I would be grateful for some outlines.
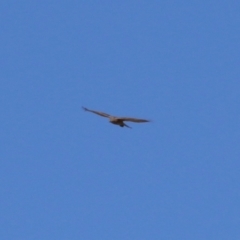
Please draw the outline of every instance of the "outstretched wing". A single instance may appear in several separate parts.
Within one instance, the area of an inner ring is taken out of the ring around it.
[[[117,118],[123,121],[129,121],[133,122],[138,123],[150,122],[150,120],[136,118],[124,117],[119,117],[121,118]]]
[[[106,113],[101,112],[88,109],[84,107],[81,107],[86,111],[88,111],[94,113],[103,117],[109,117],[112,116]]]

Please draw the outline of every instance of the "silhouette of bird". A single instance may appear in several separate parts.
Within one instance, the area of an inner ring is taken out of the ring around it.
[[[88,109],[84,107],[81,107],[86,111],[91,112],[101,116],[103,117],[107,117],[108,118],[110,123],[117,125],[121,126],[119,127],[123,127],[125,126],[129,128],[131,128],[131,127],[127,125],[124,121],[129,121],[133,122],[138,123],[150,122],[150,120],[136,118],[128,117],[121,117],[113,116],[109,114],[102,112]]]

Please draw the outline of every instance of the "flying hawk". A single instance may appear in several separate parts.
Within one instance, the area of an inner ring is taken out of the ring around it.
[[[130,127],[126,124],[125,123],[124,121],[129,121],[133,122],[138,123],[150,122],[150,120],[141,119],[128,117],[120,117],[109,115],[109,114],[97,111],[88,109],[84,107],[81,107],[86,111],[88,111],[94,113],[103,117],[107,117],[108,118],[110,123],[118,125],[121,127],[127,126],[125,127],[132,128]]]

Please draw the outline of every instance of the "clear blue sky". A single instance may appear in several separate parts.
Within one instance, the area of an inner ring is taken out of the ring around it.
[[[109,1],[78,0],[58,1],[9,0],[0,2],[0,98],[1,102],[0,159],[0,240],[9,240],[158,240],[162,239],[171,240],[187,239],[202,240],[219,240],[240,239],[240,129],[240,1],[227,0],[139,1],[133,0]],[[139,117],[153,119],[152,123],[139,124],[129,123],[134,129],[122,128],[108,123],[107,119],[82,111],[81,106],[106,112],[115,115]]]

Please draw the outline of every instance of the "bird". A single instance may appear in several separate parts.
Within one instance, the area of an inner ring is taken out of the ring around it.
[[[121,127],[126,127],[131,128],[131,127],[127,125],[124,121],[129,121],[137,123],[141,123],[150,122],[150,120],[136,118],[128,117],[121,117],[113,116],[109,114],[103,112],[87,109],[89,108],[83,107],[81,108],[86,111],[91,112],[100,116],[108,118],[110,123],[117,125],[119,125]]]

